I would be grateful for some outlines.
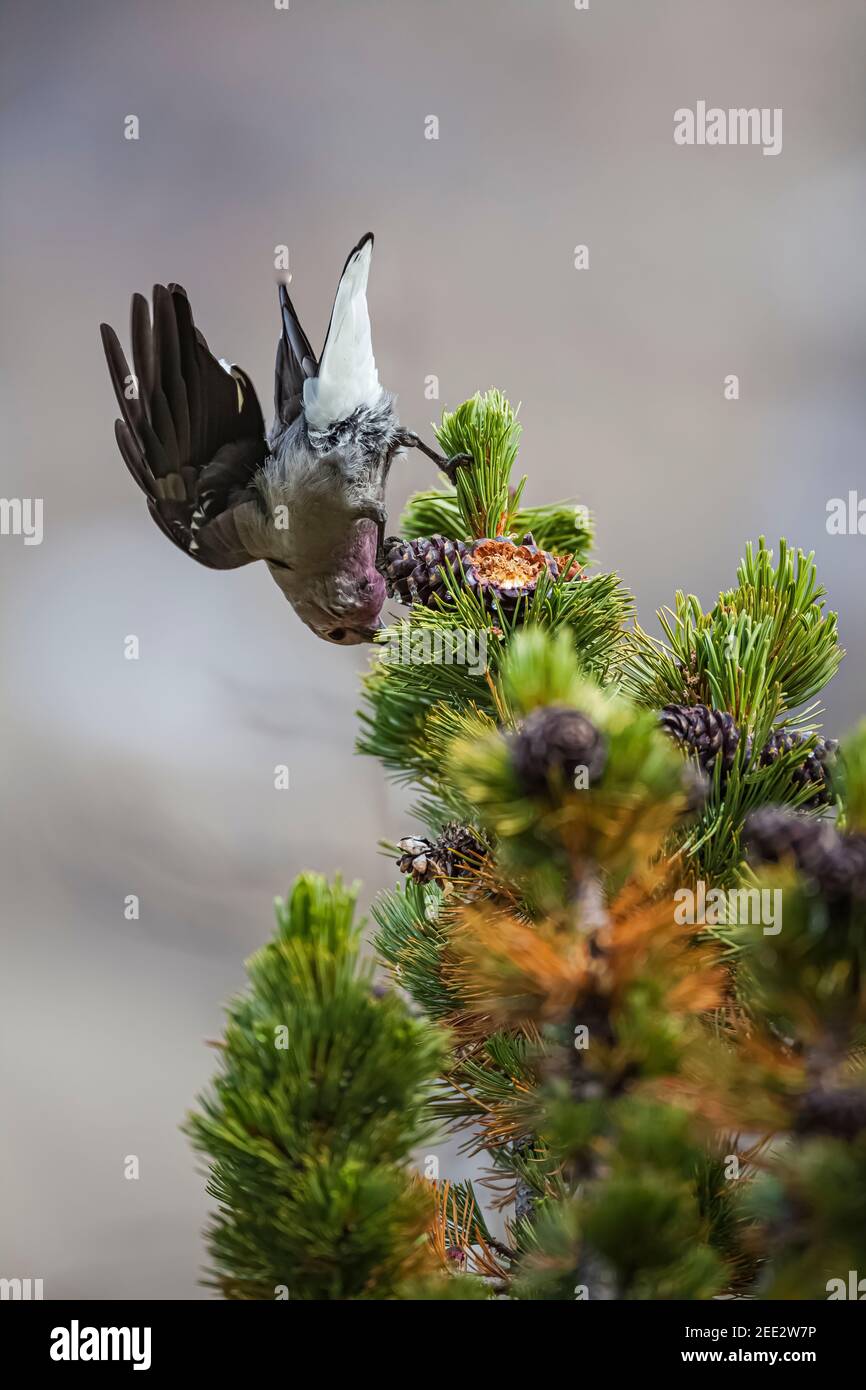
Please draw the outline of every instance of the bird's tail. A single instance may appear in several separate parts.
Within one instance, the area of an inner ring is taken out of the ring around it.
[[[318,367],[315,357],[284,284],[280,284],[279,289],[282,329],[278,345],[275,369],[275,411],[278,423],[282,426],[290,425],[302,409],[304,381],[316,375]]]
[[[372,349],[371,330],[366,294],[374,235],[367,233],[349,254],[338,287],[317,375],[306,380],[303,386],[304,408],[308,423],[315,429],[324,429],[349,416],[362,405],[376,405],[382,394]]]

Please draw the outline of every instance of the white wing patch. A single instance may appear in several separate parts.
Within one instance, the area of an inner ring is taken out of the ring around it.
[[[244,396],[242,386],[242,382],[233,365],[224,358],[218,358],[219,364],[228,375],[232,376],[236,384],[238,400],[238,412],[240,413],[243,408]]]
[[[317,375],[304,382],[304,407],[307,420],[312,428],[321,430],[348,417],[361,405],[374,406],[382,394],[372,349],[371,330],[366,294],[373,240],[368,240],[349,260],[338,287],[330,328]]]

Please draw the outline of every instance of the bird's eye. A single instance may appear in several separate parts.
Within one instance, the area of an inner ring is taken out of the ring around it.
[[[334,642],[342,642],[346,635],[346,629],[342,628],[334,628],[328,632],[328,639]]]

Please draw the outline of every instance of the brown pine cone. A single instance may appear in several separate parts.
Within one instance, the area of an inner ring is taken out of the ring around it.
[[[416,602],[430,607],[436,598],[447,599],[448,594],[443,575],[443,568],[450,568],[455,574],[460,573],[463,560],[467,552],[465,543],[438,536],[407,541],[394,537],[386,539],[384,548],[385,556],[384,573],[390,596],[408,605]]]
[[[711,778],[717,761],[721,760],[721,787],[723,791],[737,754],[742,734],[730,713],[709,708],[703,704],[690,705],[668,705],[661,710],[660,720],[662,728],[697,757],[701,769]],[[806,786],[813,788],[813,795],[802,805],[815,807],[829,804],[833,798],[828,775],[838,746],[836,740],[819,739],[803,761],[791,770],[792,783],[798,788]],[[784,729],[772,733],[758,756],[757,766],[770,766],[778,757],[804,744],[811,735]],[[751,736],[749,736],[744,765],[749,766],[752,759]]]
[[[559,564],[554,556],[539,548],[529,535],[520,545],[502,537],[480,539],[468,544],[436,536],[411,540],[387,539],[384,548],[384,572],[391,596],[405,603],[420,603],[429,607],[449,598],[442,570],[450,567],[454,582],[479,595],[492,614],[501,609],[511,617],[522,600],[530,599],[536,588],[540,574],[545,571],[554,579],[559,577]]]
[[[866,1088],[860,1087],[829,1089],[817,1087],[803,1095],[799,1105],[795,1122],[795,1130],[802,1134],[822,1134],[849,1141],[855,1140],[866,1128]]]
[[[435,841],[420,837],[407,837],[398,842],[402,853],[397,862],[401,872],[411,875],[416,882],[421,883],[466,877],[478,868],[487,852],[486,847],[473,831],[457,823],[448,823]]]
[[[731,715],[723,711],[714,710],[703,704],[691,705],[668,705],[662,709],[660,717],[662,728],[696,756],[701,768],[711,778],[717,761],[721,759],[721,775],[723,786],[735,759],[740,740],[740,731]]]
[[[817,807],[829,804],[832,798],[829,775],[838,747],[838,740],[820,738],[807,756],[792,772],[792,779],[797,787],[809,786],[814,788],[814,794],[802,806]],[[804,743],[809,735],[787,731],[783,729],[771,735],[761,752],[758,763],[762,766],[768,766],[782,754]]]
[[[526,718],[511,739],[511,761],[523,790],[526,795],[542,795],[550,789],[552,778],[558,778],[573,786],[577,768],[586,768],[587,780],[590,785],[602,775],[606,763],[607,751],[605,738],[587,716],[572,707],[551,705],[536,709]]]
[[[866,901],[866,834],[841,834],[830,821],[816,819],[772,805],[755,810],[746,820],[743,835],[743,844],[752,863],[779,863],[790,861],[828,902]]]

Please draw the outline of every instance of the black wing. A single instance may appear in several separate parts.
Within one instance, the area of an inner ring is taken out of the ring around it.
[[[186,292],[177,284],[153,287],[153,324],[145,297],[135,294],[131,304],[132,372],[111,326],[101,325],[102,340],[122,418],[115,423],[116,440],[127,467],[147,497],[149,510],[158,526],[176,545],[202,564],[217,569],[232,569],[258,558],[244,549],[236,524],[235,509],[246,504],[256,505],[252,480],[268,453],[260,407],[250,379],[237,367],[229,374],[211,354],[204,338],[195,326]]]
[[[306,379],[317,375],[318,364],[284,284],[279,285],[279,298],[282,321],[282,330],[277,350],[275,369],[275,394],[274,398],[276,419],[282,426],[289,426],[301,412],[303,405],[303,386]]]

